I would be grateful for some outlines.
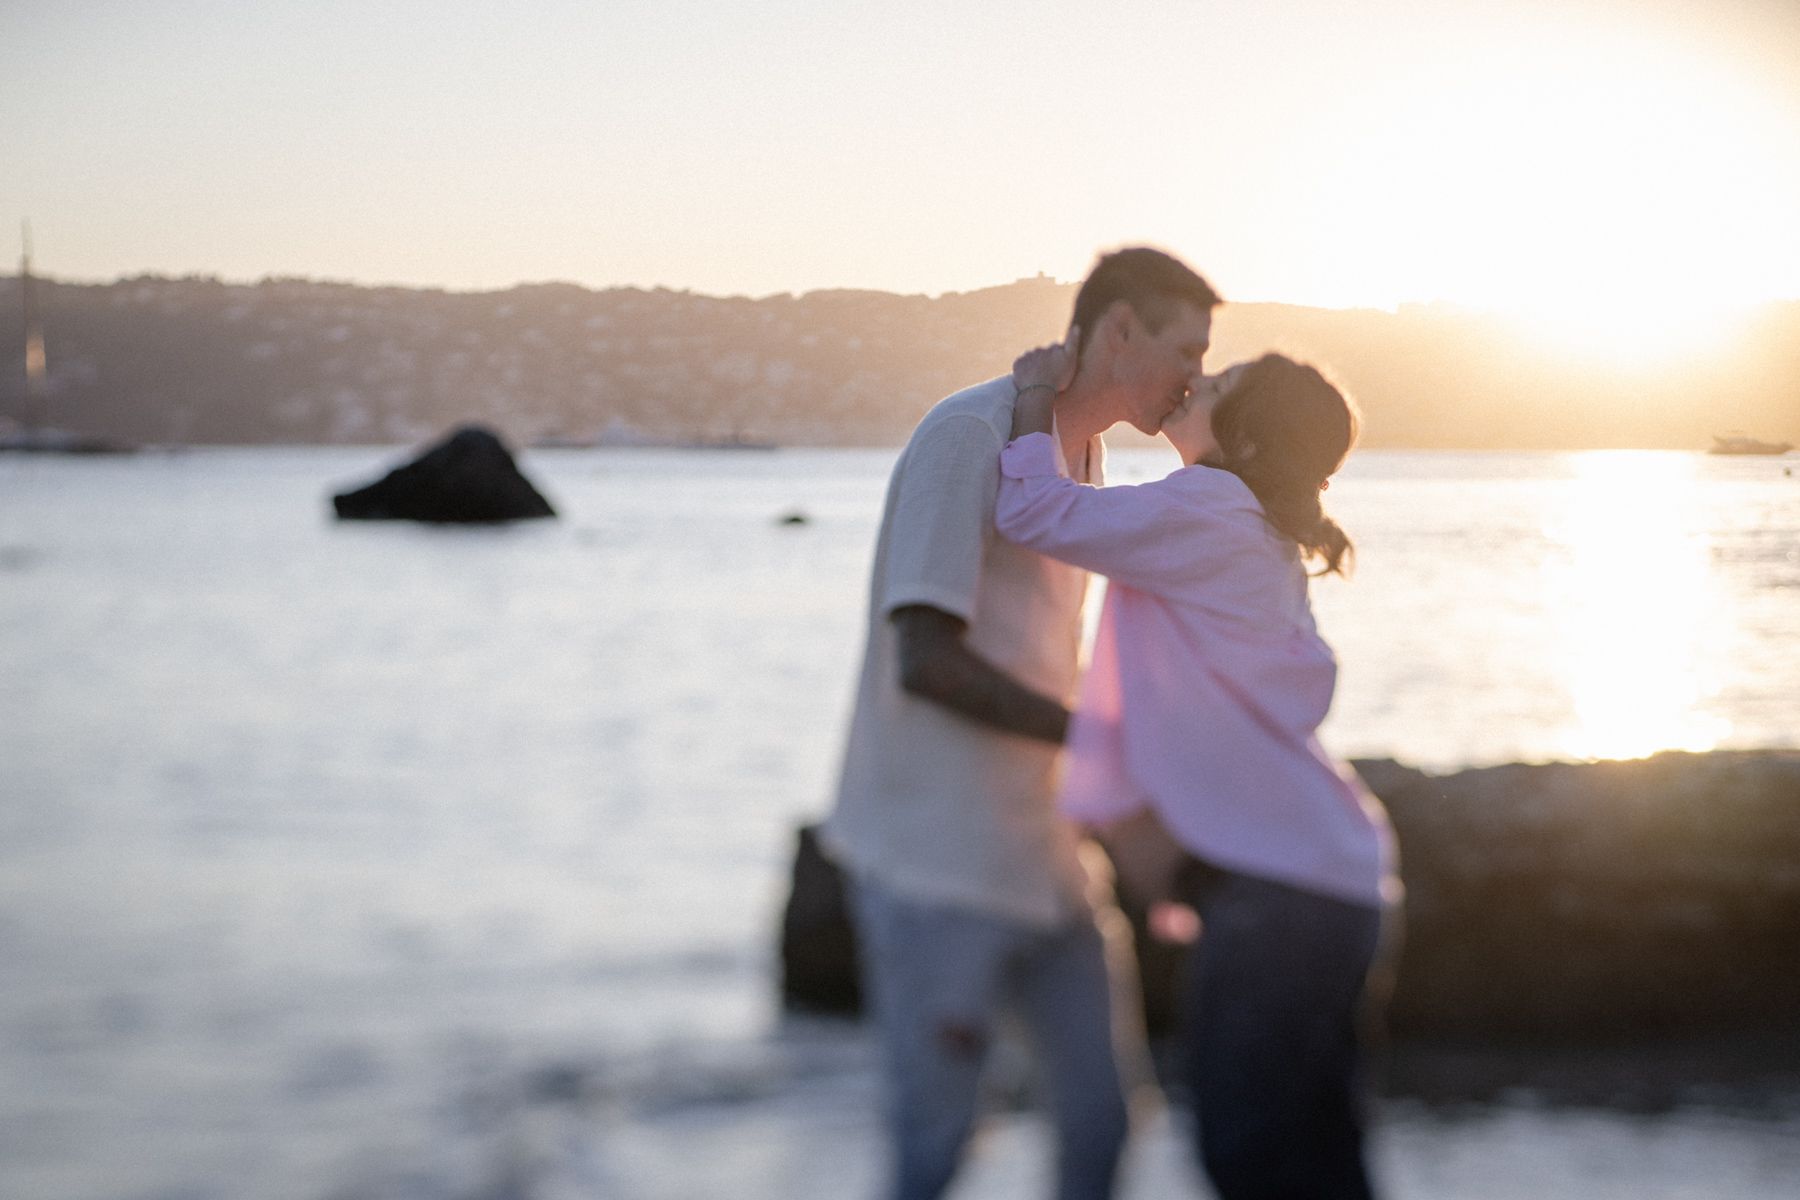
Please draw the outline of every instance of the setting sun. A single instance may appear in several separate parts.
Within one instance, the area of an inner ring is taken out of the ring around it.
[[[1546,343],[1584,359],[1653,365],[1715,346],[1734,330],[1742,310],[1790,290],[1799,261],[1782,200],[1800,186],[1800,156],[1793,154],[1789,105],[1723,61],[1669,39],[1593,35],[1530,45],[1500,43],[1485,58],[1432,67],[1383,84],[1337,121],[1338,190],[1353,215],[1332,230],[1341,242],[1359,228],[1377,240],[1385,261],[1351,262],[1366,275],[1387,272],[1398,299],[1436,298],[1509,316]]]

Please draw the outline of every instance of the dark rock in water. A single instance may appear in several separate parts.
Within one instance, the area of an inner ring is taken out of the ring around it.
[[[796,509],[783,515],[777,519],[777,523],[784,526],[802,526],[810,523],[810,518],[803,512]]]
[[[860,1010],[861,993],[855,931],[850,915],[845,877],[820,846],[816,825],[799,829],[791,890],[783,915],[780,944],[782,996],[785,1002],[795,1007],[829,1013],[854,1014]]]
[[[0,545],[0,571],[26,571],[36,566],[46,557],[42,550],[30,546]]]
[[[1384,759],[1355,764],[1392,815],[1407,889],[1404,931],[1386,1024],[1395,1039],[1425,1042],[1465,1039],[1533,1044],[1638,1041],[1793,1028],[1800,1001],[1800,751],[1666,753],[1637,761],[1500,766],[1435,777]],[[853,944],[835,873],[803,830],[794,893],[783,929],[782,961],[804,964],[783,979],[789,999],[847,1012],[855,994]],[[1170,1029],[1184,948],[1150,940],[1141,914],[1127,910],[1137,933],[1147,1023],[1154,1034]]]
[[[577,1066],[562,1064],[554,1064],[540,1069],[532,1074],[528,1082],[526,1092],[534,1100],[558,1103],[579,1101],[589,1086],[588,1072]]]
[[[489,523],[556,516],[554,509],[518,468],[509,450],[495,432],[477,425],[462,426],[413,460],[365,487],[333,496],[337,518],[349,520],[409,520],[438,523]]]

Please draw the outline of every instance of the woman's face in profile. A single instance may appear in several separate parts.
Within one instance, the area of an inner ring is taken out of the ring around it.
[[[1161,431],[1176,449],[1185,464],[1194,464],[1214,454],[1218,450],[1211,423],[1212,414],[1219,402],[1235,388],[1249,364],[1238,363],[1215,375],[1196,375],[1191,379],[1189,393],[1185,401],[1173,411],[1163,423]]]

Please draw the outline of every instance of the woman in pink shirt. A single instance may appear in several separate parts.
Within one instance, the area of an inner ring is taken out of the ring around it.
[[[1342,393],[1311,367],[1273,354],[1202,380],[1162,427],[1185,465],[1164,479],[1136,486],[1088,487],[1069,479],[1051,432],[1051,397],[1074,372],[1072,341],[1029,353],[1016,363],[1014,439],[1002,452],[996,524],[1008,539],[1110,579],[1095,645],[1070,728],[1062,807],[1098,830],[1152,831],[1182,864],[1168,891],[1197,910],[1204,925],[1183,994],[1182,1040],[1204,1167],[1221,1197],[1362,1198],[1372,1195],[1364,1160],[1358,1024],[1385,912],[1398,898],[1391,833],[1380,805],[1347,767],[1329,758],[1315,737],[1335,689],[1336,659],[1316,630],[1307,597],[1308,567],[1342,574],[1352,549],[1349,538],[1323,511],[1319,499],[1356,438],[1356,414]]]

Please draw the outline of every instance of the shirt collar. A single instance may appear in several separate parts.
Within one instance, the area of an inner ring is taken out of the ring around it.
[[[1105,447],[1100,435],[1095,435],[1087,441],[1084,462],[1073,465],[1067,462],[1056,419],[1053,414],[1051,434],[1056,467],[1060,473],[1079,482],[1097,485],[1103,484],[1105,453]]]

